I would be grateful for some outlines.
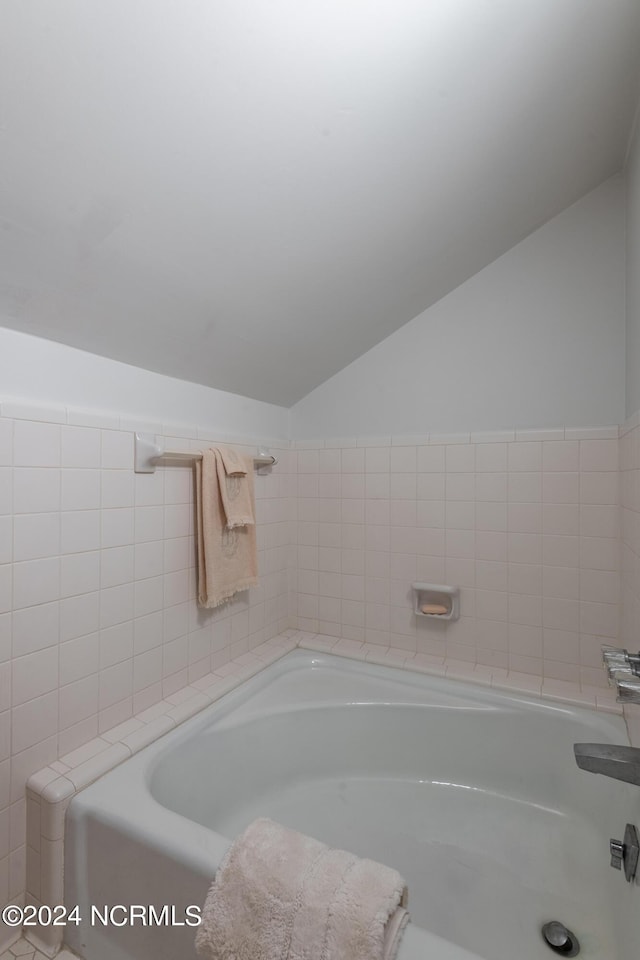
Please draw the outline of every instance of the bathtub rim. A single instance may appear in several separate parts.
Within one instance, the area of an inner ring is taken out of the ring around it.
[[[354,669],[362,669],[363,663],[394,668],[410,676],[430,676],[476,690],[489,687],[508,697],[622,717],[622,710],[605,687],[599,695],[583,694],[576,685],[551,682],[545,687],[540,678],[484,668],[456,661],[444,661],[404,651],[288,630],[222,667],[219,674],[213,673],[113,728],[73,752],[78,758],[73,766],[56,761],[31,776],[27,782],[27,896],[30,903],[52,905],[63,902],[64,840],[64,819],[69,804],[81,791],[115,768],[259,674],[297,648],[303,656],[328,653]],[[28,931],[28,938],[45,954],[53,956],[62,942],[62,928],[49,927]]]
[[[143,754],[131,759],[130,771],[123,766],[108,783],[91,785],[76,796],[68,815],[82,824],[85,813],[103,826],[114,826],[119,831],[171,859],[186,861],[185,851],[187,847],[189,867],[208,880],[230,843],[230,839],[165,805],[151,792],[149,781],[155,765],[180,747],[181,743],[196,736],[230,715],[233,719],[247,703],[250,709],[240,714],[239,724],[253,722],[256,717],[298,710],[306,703],[304,690],[288,689],[284,707],[279,700],[259,704],[255,711],[251,711],[251,702],[260,691],[267,690],[276,679],[317,666],[333,668],[360,677],[380,678],[379,666],[343,662],[323,652],[294,651],[264,672],[228,694],[219,703],[149,747]],[[440,677],[415,676],[386,667],[381,675],[383,680],[399,681],[406,689],[406,707],[416,706],[412,688],[421,689],[424,697],[435,691],[453,696],[468,708],[494,701],[499,705],[533,714],[570,712],[577,720],[588,721],[598,727],[603,736],[624,737],[624,725],[620,718],[605,717],[572,705],[568,710],[562,705],[520,693],[497,691]],[[122,796],[122,780],[126,780],[127,812],[117,811],[118,798]],[[82,885],[82,858],[71,894],[73,900]],[[349,699],[339,692],[334,702],[363,703],[360,698]],[[458,949],[455,944],[443,941],[448,947]],[[465,954],[471,960],[478,960],[477,955]],[[149,827],[144,819],[145,812],[149,819]],[[419,930],[430,937],[432,932]],[[154,815],[149,817],[151,803]]]
[[[263,718],[304,711],[313,711],[333,706],[369,703],[358,699],[315,701],[310,704],[303,696],[298,699],[293,695],[284,703],[278,702],[243,711],[255,697],[279,678],[316,667],[338,669],[341,673],[376,680],[379,676],[380,665],[349,662],[325,652],[319,653],[306,650],[292,650],[265,669],[228,692],[180,725],[164,733],[137,754],[128,758],[127,783],[132,808],[137,809],[137,801],[152,803],[154,811],[153,828],[142,819],[133,819],[130,809],[124,815],[117,810],[118,774],[108,785],[106,793],[96,799],[97,780],[78,791],[70,800],[67,817],[75,810],[98,809],[105,820],[136,836],[143,836],[155,844],[164,824],[172,840],[161,846],[165,852],[171,851],[178,857],[184,841],[195,840],[201,847],[215,853],[217,863],[233,840],[191,819],[163,802],[153,793],[152,781],[156,770],[188,741],[214,726],[218,729],[249,725]],[[411,688],[425,691],[425,680],[430,693],[461,701],[453,704],[436,704],[436,708],[468,711],[490,709],[493,701],[499,713],[505,708],[535,716],[543,713],[570,714],[596,728],[594,736],[614,742],[625,735],[622,718],[583,709],[578,706],[543,700],[526,694],[499,690],[440,677],[400,671],[386,664],[383,678],[405,686],[409,698],[405,701],[391,701],[392,705],[433,709],[435,705],[416,702],[410,696]]]

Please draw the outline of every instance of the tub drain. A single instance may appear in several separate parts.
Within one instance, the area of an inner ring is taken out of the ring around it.
[[[551,921],[543,925],[541,932],[546,943],[553,952],[559,955],[567,957],[574,957],[578,955],[580,951],[580,946],[577,938],[575,934],[558,921]]]

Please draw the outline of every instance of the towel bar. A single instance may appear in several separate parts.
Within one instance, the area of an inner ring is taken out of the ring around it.
[[[186,452],[166,451],[161,443],[157,443],[157,438],[151,435],[135,433],[135,451],[134,472],[139,473],[154,473],[159,460],[181,463],[188,463],[202,459],[202,453],[196,452],[192,453]],[[255,468],[273,466],[278,463],[278,459],[264,451],[260,450],[257,456],[253,458]]]

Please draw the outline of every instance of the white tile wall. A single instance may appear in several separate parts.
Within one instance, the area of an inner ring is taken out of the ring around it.
[[[618,429],[508,432],[480,435],[343,439],[278,451],[282,463],[267,477],[257,476],[260,587],[220,611],[199,611],[194,601],[192,484],[188,468],[166,467],[147,477],[133,475],[133,434],[111,421],[55,411],[48,423],[19,410],[20,419],[0,418],[0,901],[19,896],[24,888],[24,781],[35,770],[76,751],[108,729],[173,694],[289,626],[288,589],[293,588],[297,625],[304,630],[422,656],[434,655],[553,682],[601,686],[600,646],[619,636]],[[640,612],[640,442],[638,427],[622,440],[623,636],[632,637]],[[450,624],[413,617],[408,587],[414,579],[461,584],[461,619]],[[172,449],[198,449],[203,431],[183,429],[166,443]]]
[[[640,413],[636,413],[623,425],[619,442],[620,452],[620,542],[621,590],[621,645],[635,653],[640,647],[640,427]],[[625,705],[625,716],[631,740],[635,746],[640,746],[640,705]],[[608,518],[603,507],[592,507],[594,512],[589,516],[588,535],[599,533]]]
[[[279,449],[280,465],[267,475],[256,475],[260,585],[218,611],[201,611],[195,602],[192,478],[189,467],[161,467],[152,475],[133,474],[133,432],[61,411],[19,409],[19,420],[0,416],[0,903],[23,896],[25,875],[24,784],[30,774],[222,665],[288,627],[293,534],[295,479],[291,472],[296,456]],[[165,438],[167,449],[197,449],[203,446],[197,427],[180,431],[187,436]],[[317,471],[317,453],[312,452],[313,476]]]
[[[298,453],[298,626],[303,630],[530,674],[550,680],[601,686],[600,645],[616,639],[619,627],[618,478],[617,427],[591,431],[538,431],[422,438],[393,438],[373,444],[368,439],[304,445]],[[413,579],[461,585],[461,619],[449,624],[412,616],[410,586]]]
[[[622,612],[621,637],[624,646],[635,652],[639,646],[640,604],[640,426],[635,425],[628,429],[623,429],[620,440],[621,560],[622,600]],[[597,525],[605,519],[595,514],[591,519],[592,525]],[[632,420],[632,424],[638,419],[637,415]]]

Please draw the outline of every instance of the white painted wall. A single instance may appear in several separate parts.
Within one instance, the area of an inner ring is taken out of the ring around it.
[[[415,434],[536,427],[594,426],[618,423],[624,415],[625,335],[624,240],[624,185],[621,177],[613,177],[568,208],[486,268],[306,396],[292,408],[292,434],[294,438]]]
[[[636,122],[636,128],[626,168],[626,188],[627,196],[626,219],[626,415],[630,416],[640,410],[640,124]]]
[[[9,327],[176,377],[288,406],[407,322],[623,166],[639,73],[640,6],[620,0],[326,0],[305,3],[298,0],[191,0],[101,0],[6,0],[0,4],[2,119],[0,130],[0,311]]]
[[[181,423],[205,427],[220,435],[239,435],[254,438],[289,438],[289,413],[286,408],[166,376],[108,359],[60,344],[0,327],[0,400],[22,400],[30,404],[54,405],[118,413],[162,424]]]

